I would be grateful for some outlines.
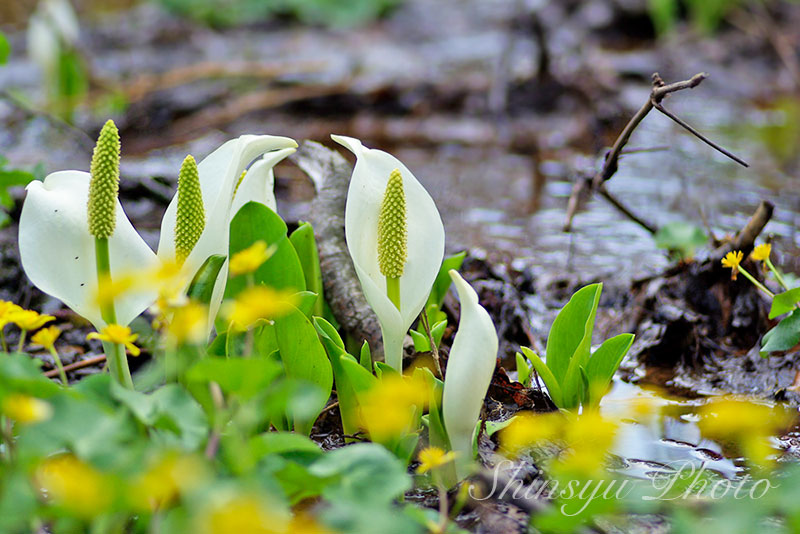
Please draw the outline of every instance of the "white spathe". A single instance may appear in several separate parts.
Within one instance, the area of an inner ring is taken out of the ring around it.
[[[393,156],[383,151],[364,147],[358,139],[333,134],[332,139],[352,151],[357,159],[349,186],[345,214],[345,226],[347,245],[365,296],[378,318],[381,325],[386,363],[397,370],[401,370],[403,343],[406,333],[426,302],[443,260],[444,252],[444,228],[438,211],[432,198],[403,163]],[[387,296],[385,276],[381,274],[378,263],[377,242],[378,219],[381,204],[390,175],[397,168],[402,175],[407,208],[408,247],[407,262],[400,280],[400,311]]]
[[[70,170],[51,173],[43,182],[33,181],[27,187],[27,194],[21,213],[19,227],[19,247],[22,266],[32,283],[44,292],[61,300],[74,311],[88,320],[99,330],[105,326],[96,298],[97,284],[95,246],[95,238],[88,232],[87,209],[90,173]],[[156,256],[132,226],[117,200],[115,231],[109,239],[112,278],[157,265]],[[151,304],[155,297],[155,291],[143,291],[121,296],[115,300],[117,323],[127,325]]]
[[[476,292],[454,269],[448,271],[458,293],[461,311],[458,329],[448,358],[444,383],[442,407],[444,424],[453,450],[457,453],[456,462],[456,472],[459,479],[466,477],[472,464],[473,438],[485,396],[495,368],[498,349],[498,337],[493,323],[487,311],[479,304]]]
[[[193,275],[211,255],[229,255],[229,226],[231,220],[241,206],[250,201],[257,201],[275,210],[273,166],[293,152],[297,145],[295,141],[287,137],[244,135],[225,143],[198,164],[198,171],[206,218],[204,230],[194,248],[185,261],[185,269]],[[177,210],[177,193],[168,206],[162,220],[160,237],[157,255],[165,262],[175,261],[175,229]],[[227,259],[219,273],[210,304],[209,317],[209,327],[213,324],[223,296],[228,272]],[[252,164],[237,190],[240,176],[252,161],[263,154],[263,158]]]

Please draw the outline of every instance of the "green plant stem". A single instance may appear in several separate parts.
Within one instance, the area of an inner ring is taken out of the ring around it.
[[[23,329],[22,328],[19,341],[17,349],[17,352],[22,353],[24,348],[24,346],[26,339],[27,334],[27,330]]]
[[[4,330],[5,326],[3,326],[3,327],[0,331],[0,341],[2,344],[2,348],[3,352],[7,353],[8,351],[8,346],[5,335]]]
[[[389,298],[399,311],[401,309],[400,292],[400,278],[390,277],[386,277],[386,281],[387,295]]]
[[[739,265],[739,272],[742,274],[752,283],[760,290],[770,297],[770,298],[774,298],[775,295],[767,288],[763,284],[757,280],[748,272],[743,268]]]
[[[104,342],[103,345],[111,375],[122,385],[130,389],[134,389],[125,351],[122,345]],[[110,280],[110,266],[108,238],[95,238],[96,267],[98,280]],[[116,324],[117,321],[113,298],[107,300],[101,298],[101,316],[107,324]]]
[[[768,257],[764,261],[767,266],[772,272],[778,282],[786,291],[791,290],[788,286],[780,273]]]
[[[58,352],[56,351],[54,347],[50,347],[50,352],[53,357],[55,362],[58,369],[60,378],[64,386],[68,386],[68,381],[66,373]]]

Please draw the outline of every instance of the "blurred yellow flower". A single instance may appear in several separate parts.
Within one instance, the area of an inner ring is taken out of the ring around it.
[[[236,276],[251,273],[255,271],[265,262],[269,259],[274,252],[274,247],[267,247],[266,241],[260,240],[252,244],[251,246],[236,253],[231,258],[229,264],[229,271],[232,276]]]
[[[208,308],[197,302],[190,302],[183,306],[176,308],[171,321],[168,325],[167,330],[168,335],[179,345],[204,343],[208,335],[207,329],[208,315]]]
[[[112,304],[121,297],[132,293],[136,290],[138,283],[137,276],[133,273],[128,273],[116,276],[112,279],[110,274],[105,274],[98,279],[98,284],[94,293],[94,303],[101,309]]]
[[[417,429],[411,427],[416,417],[420,416],[430,396],[429,386],[421,374],[416,374],[409,377],[404,377],[398,374],[384,374],[383,378],[371,389],[364,395],[364,401],[360,407],[360,415],[361,423],[369,433],[372,440],[379,443],[384,443],[407,432],[412,432]]]
[[[146,471],[135,478],[131,483],[129,495],[133,502],[134,506],[144,510],[154,510],[168,505],[176,499],[180,494],[200,485],[207,475],[205,466],[202,460],[195,456],[172,452],[166,454],[148,467]]]
[[[281,316],[289,312],[297,303],[297,297],[292,290],[279,290],[261,285],[244,289],[232,303],[227,303],[225,315],[235,328],[242,330],[248,329],[261,319],[270,320]]]
[[[727,253],[725,257],[721,260],[723,267],[730,268],[732,269],[732,274],[731,276],[732,280],[736,280],[739,270],[739,266],[743,258],[743,253],[740,251],[732,251]]]
[[[263,499],[250,494],[238,496],[222,501],[211,507],[198,518],[199,530],[205,534],[277,534],[288,533],[288,517],[278,512]]]
[[[753,260],[758,261],[763,261],[769,259],[771,252],[771,243],[765,243],[755,247],[750,256]]]
[[[531,412],[523,412],[516,415],[508,426],[500,431],[500,440],[501,448],[513,457],[518,455],[531,447],[542,443],[555,441],[560,436],[560,428],[564,423],[564,418],[557,412],[542,414],[538,414]]]
[[[453,461],[455,459],[456,453],[452,451],[446,452],[442,449],[438,447],[428,447],[421,450],[418,455],[418,459],[421,463],[417,468],[416,472],[422,474]]]
[[[17,422],[21,424],[30,424],[46,420],[50,418],[52,414],[52,408],[50,404],[42,400],[28,395],[20,394],[10,394],[3,399],[0,412]]]
[[[712,401],[699,410],[702,417],[698,425],[704,436],[708,438],[739,445],[746,457],[758,465],[764,467],[768,465],[768,457],[776,452],[769,444],[769,438],[788,426],[792,420],[790,414],[780,406],[772,407],[735,398],[723,398]]]
[[[82,517],[91,518],[99,516],[107,509],[113,498],[113,487],[105,476],[91,466],[80,460],[71,454],[63,454],[45,459],[35,471],[34,478],[36,483],[43,491],[45,496],[55,504],[65,508]]]
[[[130,327],[113,324],[108,324],[100,333],[94,332],[87,335],[86,339],[89,340],[95,339],[125,346],[132,356],[137,356],[140,354],[140,349],[132,343],[138,338],[138,334],[132,334]]]
[[[20,309],[10,313],[9,317],[11,322],[17,325],[20,329],[28,331],[40,328],[45,324],[55,319],[55,317],[50,315],[42,315],[35,311],[31,310]]]
[[[2,328],[10,322],[12,314],[23,309],[19,306],[11,302],[3,300],[0,300],[0,329]]]
[[[61,333],[60,329],[54,325],[38,330],[31,338],[32,343],[43,347],[48,350],[54,350],[54,344]]]

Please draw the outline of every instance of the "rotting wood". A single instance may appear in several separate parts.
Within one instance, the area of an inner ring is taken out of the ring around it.
[[[290,157],[314,182],[317,192],[309,216],[317,241],[321,271],[326,299],[336,319],[348,333],[358,340],[364,339],[368,341],[374,358],[382,355],[383,349],[380,325],[376,316],[369,306],[364,296],[346,245],[344,222],[346,198],[352,167],[341,155],[316,142],[305,140],[297,152]]]

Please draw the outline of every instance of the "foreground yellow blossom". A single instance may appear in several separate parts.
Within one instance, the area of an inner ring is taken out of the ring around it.
[[[758,261],[764,261],[770,258],[771,250],[771,244],[765,243],[755,247],[750,256],[753,260]]]
[[[419,452],[418,457],[420,464],[417,469],[417,473],[422,474],[451,462],[455,459],[456,453],[451,451],[446,453],[444,450],[438,447],[428,447],[423,449]]]
[[[52,408],[50,404],[42,400],[28,395],[20,394],[12,394],[5,397],[0,407],[0,412],[20,424],[30,424],[46,420],[50,418],[52,414]]]
[[[254,272],[265,262],[270,258],[274,251],[273,247],[268,248],[265,241],[259,240],[252,244],[251,246],[236,253],[231,258],[229,264],[229,271],[231,275],[236,276]]]
[[[119,345],[124,345],[133,356],[138,356],[140,353],[140,349],[132,343],[138,338],[138,334],[132,334],[130,327],[115,324],[111,324],[102,329],[101,333],[94,332],[87,335],[86,339],[89,340],[95,339]]]
[[[52,325],[41,329],[34,334],[31,338],[32,343],[43,347],[48,350],[54,350],[54,346],[55,342],[62,332],[58,327]]]
[[[190,302],[183,306],[176,308],[171,320],[167,327],[167,333],[176,344],[180,345],[187,344],[197,344],[205,342],[207,338],[208,307],[196,302]]]
[[[282,534],[288,532],[288,517],[276,511],[266,500],[253,495],[241,495],[220,502],[209,508],[199,519],[198,524],[199,530],[205,534]]]
[[[740,251],[732,251],[727,253],[721,261],[723,266],[724,267],[732,269],[732,272],[731,276],[732,280],[736,280],[739,269],[740,264],[743,258],[743,253]]]
[[[229,321],[233,323],[234,327],[241,330],[245,330],[251,327],[259,320],[270,320],[281,316],[289,312],[297,303],[297,298],[292,290],[278,290],[266,286],[260,285],[245,289],[237,296],[235,300],[226,307],[226,315]]]
[[[372,440],[380,443],[384,443],[409,431],[415,418],[420,415],[430,396],[429,387],[426,381],[418,374],[411,377],[403,377],[397,374],[384,374],[383,378],[371,389],[366,393],[364,401],[361,405],[360,412],[361,423],[368,431]]]
[[[143,510],[153,510],[162,508],[171,503],[181,494],[201,484],[207,475],[205,466],[202,460],[195,456],[176,453],[167,453],[151,465],[148,469],[133,480],[128,493],[134,505]]]
[[[713,401],[701,408],[700,413],[702,418],[698,424],[704,436],[727,443],[733,442],[739,446],[746,457],[763,468],[769,466],[768,457],[776,452],[770,445],[769,438],[791,423],[792,417],[779,406],[773,407],[736,398],[721,398]]]
[[[111,502],[113,487],[104,475],[92,467],[71,454],[62,454],[44,460],[35,471],[34,478],[36,483],[43,491],[45,496],[55,504],[85,518],[92,518],[101,515]]]
[[[8,318],[22,330],[35,330],[42,327],[45,324],[55,319],[55,317],[50,315],[44,315],[32,310],[19,309],[19,310],[12,312]]]

